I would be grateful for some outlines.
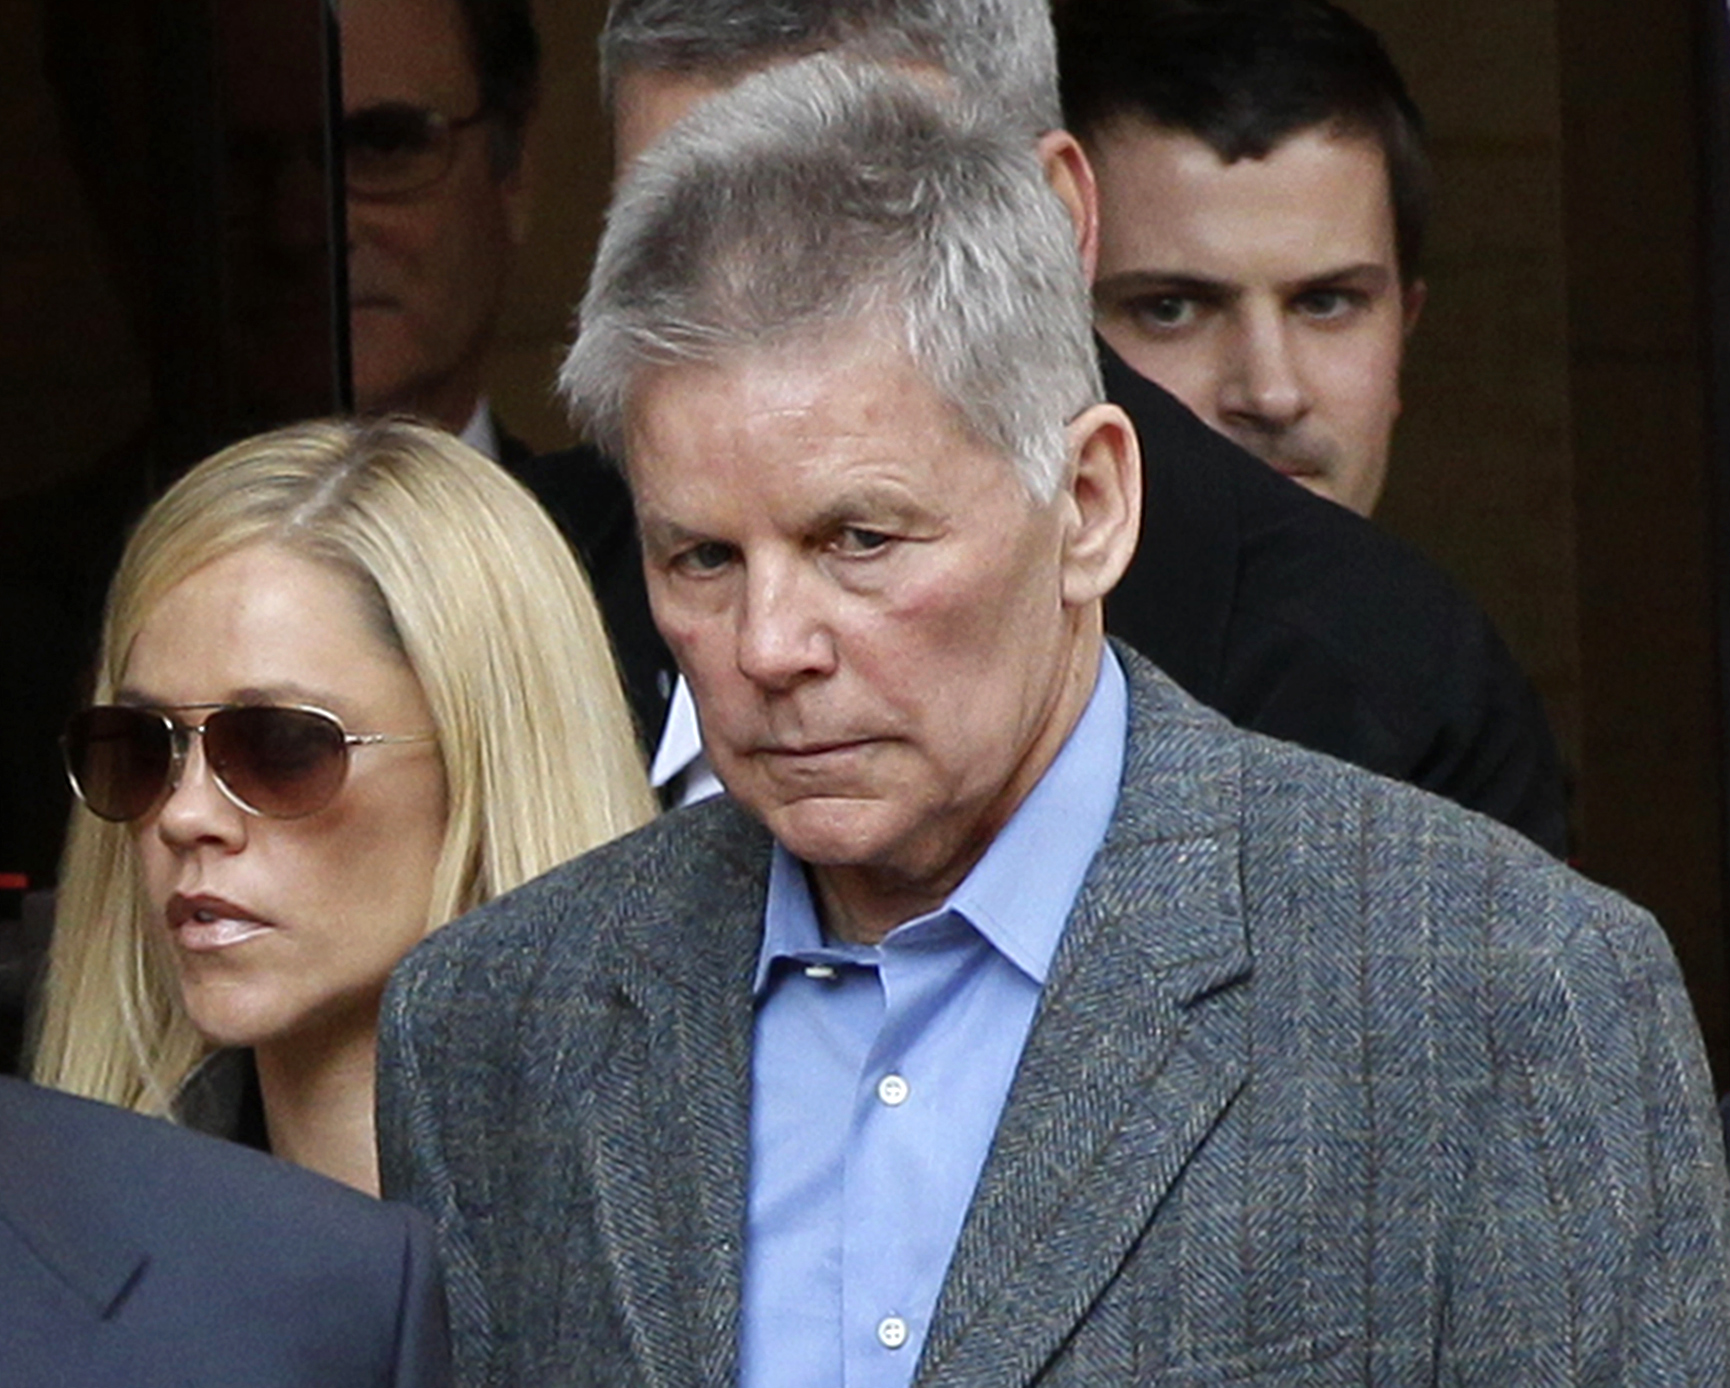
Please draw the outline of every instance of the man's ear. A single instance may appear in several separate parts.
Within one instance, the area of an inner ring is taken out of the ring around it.
[[[1068,424],[1069,464],[1065,485],[1070,514],[1063,555],[1063,600],[1068,607],[1079,607],[1104,598],[1120,579],[1133,556],[1140,532],[1142,497],[1142,471],[1139,444],[1130,418],[1116,404],[1102,403],[1086,409]]]
[[[1421,278],[1415,278],[1401,287],[1403,331],[1408,337],[1416,327],[1427,300],[1427,283]]]
[[[1048,181],[1070,212],[1087,282],[1091,284],[1094,278],[1098,254],[1098,199],[1096,182],[1092,168],[1079,142],[1067,131],[1060,129],[1048,132],[1039,139],[1036,149]]]

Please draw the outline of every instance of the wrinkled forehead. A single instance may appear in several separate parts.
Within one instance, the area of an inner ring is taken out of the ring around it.
[[[768,338],[722,344],[676,356],[649,352],[630,365],[626,375],[625,410],[628,429],[634,431],[653,412],[677,415],[684,399],[711,390],[718,381],[755,382],[760,396],[818,380],[914,379],[923,385],[923,376],[905,345],[905,335],[898,314],[879,312],[828,323],[789,328]],[[749,404],[742,396],[737,402],[741,413]]]
[[[915,413],[960,438],[974,439],[974,432],[961,410],[941,392],[906,344],[904,327],[896,314],[880,313],[824,327],[791,332],[772,341],[733,347],[699,358],[642,362],[631,372],[626,400],[624,464],[628,477],[636,478],[635,466],[647,455],[664,456],[671,435],[688,436],[686,427],[699,411],[724,430],[737,426],[741,432],[766,420],[805,421],[815,442],[830,425],[840,423],[859,438],[896,433]]]

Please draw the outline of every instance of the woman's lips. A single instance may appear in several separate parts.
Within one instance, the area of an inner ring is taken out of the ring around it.
[[[177,895],[169,902],[168,925],[179,947],[194,952],[210,952],[226,949],[267,933],[272,926],[231,902],[209,895],[187,896]]]

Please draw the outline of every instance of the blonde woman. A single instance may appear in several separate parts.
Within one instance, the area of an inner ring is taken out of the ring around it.
[[[132,538],[108,596],[94,704],[71,719],[64,745],[78,797],[66,853],[35,1065],[37,1081],[222,1132],[376,1193],[372,1076],[378,1003],[389,970],[428,929],[648,819],[653,808],[604,631],[586,583],[558,533],[529,495],[491,463],[449,436],[403,421],[301,425],[242,442],[197,466],[151,509]]]

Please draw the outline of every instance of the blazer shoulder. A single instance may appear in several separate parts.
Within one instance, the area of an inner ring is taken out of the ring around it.
[[[138,1361],[177,1366],[193,1382],[358,1385],[395,1381],[444,1385],[443,1304],[430,1225],[416,1212],[371,1198],[267,1155],[92,1101],[7,1080],[0,1085],[0,1215],[44,1269],[87,1305],[91,1324],[107,1321]],[[420,1377],[393,1377],[411,1364]],[[257,1317],[258,1305],[271,1306],[271,1317]]]
[[[1233,730],[1241,798],[1241,846],[1247,880],[1294,883],[1299,875],[1339,892],[1380,893],[1407,914],[1453,931],[1458,939],[1475,930],[1485,947],[1544,955],[1570,968],[1604,950],[1626,961],[1670,959],[1667,941],[1651,914],[1614,891],[1577,873],[1534,840],[1497,819],[1422,788],[1275,738]]]
[[[412,1212],[378,1202],[326,1178],[253,1149],[78,1096],[0,1076],[0,1216],[18,1216],[21,1198],[71,1241],[100,1242],[116,1232],[147,1242],[160,1233],[170,1242],[259,1243],[278,1251],[295,1250],[327,1262],[339,1258],[338,1247],[394,1258],[424,1228]],[[321,1250],[319,1245],[340,1233],[344,1236]]]
[[[710,902],[746,900],[765,874],[770,841],[767,831],[724,796],[662,815],[641,828],[587,852],[498,897],[432,933],[396,968],[389,994],[518,994],[529,978],[550,969],[580,969],[588,959],[615,959],[620,951],[655,954],[666,947],[666,923]]]
[[[1200,698],[1238,723],[1419,785],[1507,822],[1559,856],[1566,847],[1566,794],[1560,759],[1541,701],[1481,607],[1446,573],[1395,535],[1273,473],[1103,348],[1107,392],[1129,409],[1144,440],[1150,504],[1136,561],[1108,603],[1108,624]]]

